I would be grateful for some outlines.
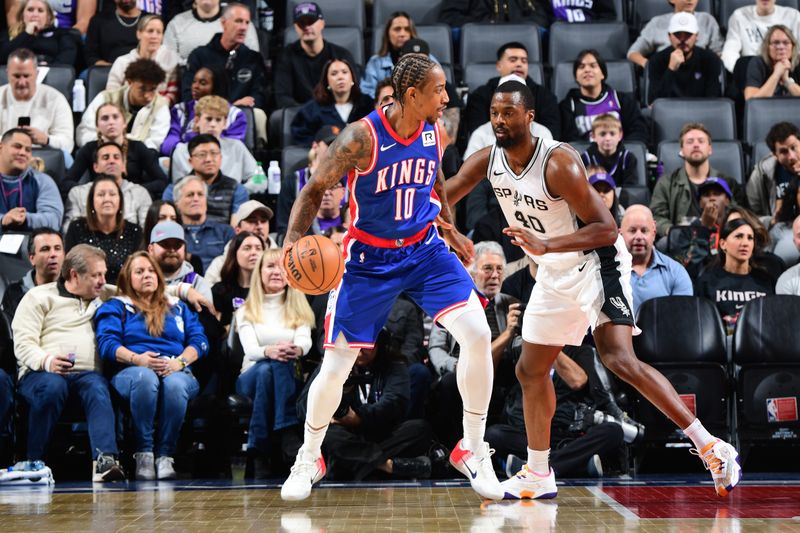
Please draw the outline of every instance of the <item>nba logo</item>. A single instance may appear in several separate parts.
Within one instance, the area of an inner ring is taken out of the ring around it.
[[[432,131],[424,131],[422,134],[422,141],[424,147],[434,146],[436,142],[435,137],[435,133]]]
[[[793,397],[782,397],[780,398],[766,398],[767,421],[770,423],[779,422],[790,422],[798,420],[797,398]]]

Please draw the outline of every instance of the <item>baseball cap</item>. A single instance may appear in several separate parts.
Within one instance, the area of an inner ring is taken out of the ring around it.
[[[672,34],[675,33],[682,32],[694,34],[698,33],[698,25],[697,20],[694,14],[686,12],[678,12],[671,17],[668,27],[668,33]]]
[[[708,187],[716,186],[722,189],[729,199],[732,199],[732,193],[730,187],[724,179],[717,177],[709,177],[702,183],[697,187],[699,196],[704,190],[710,188]]]
[[[512,73],[501,77],[498,83],[498,87],[504,83],[510,81],[516,81],[526,85],[526,81],[520,75]]]
[[[406,54],[411,53],[416,53],[420,54],[429,55],[430,52],[428,44],[424,39],[414,38],[407,41],[401,48],[399,54],[401,57]]]
[[[330,145],[336,137],[337,137],[341,130],[338,126],[328,125],[323,125],[316,133],[314,139],[315,142],[324,142],[328,145]]]
[[[241,205],[234,215],[237,226],[239,222],[246,219],[257,211],[261,211],[265,213],[268,219],[272,219],[273,215],[273,211],[268,207],[262,203],[256,200],[248,200]]]
[[[318,20],[323,19],[323,14],[318,4],[314,2],[304,2],[295,6],[293,12],[293,19],[294,23],[298,23],[302,20],[306,21],[310,24],[315,22]]]
[[[617,188],[615,181],[611,175],[607,173],[602,172],[598,172],[588,177],[589,183],[593,186],[599,182],[603,182],[609,185],[613,189]]]
[[[184,228],[175,222],[170,220],[166,220],[158,223],[153,228],[151,232],[150,241],[151,244],[161,242],[168,239],[177,239],[185,242],[185,237]]]

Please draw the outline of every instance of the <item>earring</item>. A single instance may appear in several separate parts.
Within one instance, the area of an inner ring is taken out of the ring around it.
[[[328,91],[331,91],[331,87],[329,85],[326,87]]]

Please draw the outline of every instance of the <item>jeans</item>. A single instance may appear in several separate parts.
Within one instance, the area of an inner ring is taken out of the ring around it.
[[[4,370],[0,369],[0,438],[10,436],[11,434],[11,416],[13,411],[14,395],[14,385],[12,379]]]
[[[118,453],[116,442],[114,410],[112,406],[108,384],[105,378],[96,372],[90,371],[63,375],[41,371],[27,373],[19,383],[18,391],[29,406],[27,460],[38,460],[43,459],[50,438],[70,393],[77,392],[80,396],[87,420],[93,459],[100,452],[114,455]]]
[[[164,378],[160,378],[152,369],[138,366],[128,366],[112,377],[111,384],[115,391],[128,403],[134,428],[137,452],[155,452],[156,457],[173,456],[175,451],[189,401],[199,393],[199,384],[188,369],[181,372],[175,372]],[[154,429],[157,412],[159,424],[158,441],[154,451]]]
[[[253,410],[250,421],[248,436],[248,448],[265,452],[269,451],[269,435],[271,431],[299,424],[295,408],[297,385],[294,376],[294,362],[282,362],[266,359],[258,362],[238,377],[236,384],[236,393],[253,399]]]

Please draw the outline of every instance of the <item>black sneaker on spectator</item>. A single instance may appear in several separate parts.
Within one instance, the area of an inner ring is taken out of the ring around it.
[[[397,477],[410,479],[417,478],[425,479],[430,477],[431,471],[431,461],[426,455],[413,458],[392,458],[393,465],[392,470],[393,475]]]
[[[123,481],[126,479],[125,474],[121,466],[113,455],[105,454],[100,453],[93,463],[93,467],[92,482],[104,482]]]
[[[603,478],[603,468],[601,460],[599,455],[595,453],[589,460],[587,466],[587,470],[589,477],[596,478]]]

